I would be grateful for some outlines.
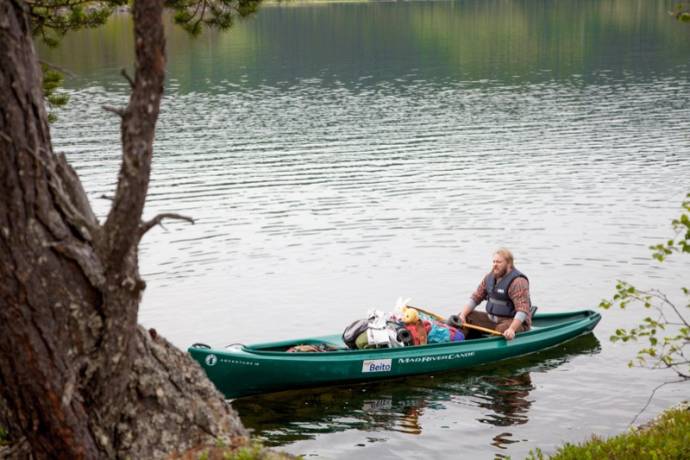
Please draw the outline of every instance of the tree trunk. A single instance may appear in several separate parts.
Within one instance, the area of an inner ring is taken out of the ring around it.
[[[141,222],[149,181],[154,133],[163,89],[165,58],[161,0],[137,0],[134,5],[136,69],[129,105],[121,110],[110,109],[121,116],[123,156],[114,203],[104,225],[95,217],[77,175],[62,155],[53,154],[41,89],[41,74],[33,44],[26,5],[20,0],[0,0],[0,276],[0,395],[5,407],[3,419],[16,446],[25,446],[35,457],[86,458],[157,458],[222,439],[229,445],[243,443],[247,434],[235,414],[208,381],[200,368],[185,354],[154,333],[148,333],[137,325],[138,305],[145,285],[138,273],[138,244],[144,233],[160,220]]]

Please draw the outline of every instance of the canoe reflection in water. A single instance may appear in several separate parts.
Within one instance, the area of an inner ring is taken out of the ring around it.
[[[546,372],[568,361],[571,357],[599,353],[600,343],[593,334],[587,334],[551,349],[514,359],[466,370],[459,370],[432,376],[419,376],[373,383],[281,392],[236,399],[232,403],[245,425],[268,446],[279,446],[316,437],[321,434],[353,430],[382,432],[387,431],[418,435],[422,433],[424,417],[452,406],[467,406],[480,409],[481,414],[473,420],[464,420],[463,425],[476,422],[505,427],[527,423],[531,403],[530,392],[535,388],[530,378],[530,372]],[[515,441],[510,439],[511,433],[501,433],[492,444],[501,449]]]

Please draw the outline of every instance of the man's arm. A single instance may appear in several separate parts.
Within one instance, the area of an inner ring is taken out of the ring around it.
[[[527,279],[523,278],[516,278],[511,284],[508,290],[508,294],[515,308],[516,312],[515,316],[509,327],[503,334],[507,340],[511,340],[514,338],[516,330],[520,327],[527,318],[529,314],[530,307],[529,296],[529,284]]]
[[[515,337],[516,331],[522,324],[523,320],[518,318],[518,317],[517,313],[510,325],[509,328],[504,331],[503,335],[507,340],[511,340]]]
[[[486,275],[482,280],[480,284],[475,291],[471,296],[470,299],[459,314],[459,318],[462,323],[464,323],[467,317],[486,297]]]
[[[459,315],[459,319],[461,323],[465,323],[466,319],[467,316],[475,309],[478,304],[471,298],[468,302],[463,308]]]

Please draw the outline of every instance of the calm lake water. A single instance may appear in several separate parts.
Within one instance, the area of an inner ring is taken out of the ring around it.
[[[170,26],[167,91],[157,132],[153,178],[145,216],[165,211],[193,215],[196,225],[173,222],[146,235],[140,262],[148,285],[139,319],[184,349],[197,340],[218,346],[337,332],[372,308],[391,310],[400,295],[445,315],[457,312],[488,269],[493,248],[512,247],[518,267],[530,276],[533,302],[543,311],[596,309],[600,299],[612,296],[617,278],[661,289],[680,302],[680,285],[688,285],[689,258],[676,257],[661,265],[651,260],[648,246],[673,236],[670,224],[690,186],[690,28],[667,16],[673,2],[639,0],[523,1],[470,0],[435,2],[290,3],[265,5],[259,14],[226,34],[208,33],[195,40]],[[608,338],[617,327],[635,325],[642,311],[607,311],[595,333],[539,354],[473,370],[366,385],[275,394],[233,401],[246,424],[271,445],[313,458],[521,458],[537,446],[551,453],[561,442],[624,432],[657,386],[674,375],[626,367],[638,346],[611,344]],[[58,50],[41,49],[42,57],[75,73],[65,83],[72,100],[52,129],[54,144],[75,164],[100,216],[106,214],[117,174],[120,150],[118,121],[99,107],[127,103],[127,89],[118,69],[132,64],[131,21],[118,15],[105,28],[69,35]],[[668,385],[660,389],[638,421],[642,423],[690,394],[686,386]]]

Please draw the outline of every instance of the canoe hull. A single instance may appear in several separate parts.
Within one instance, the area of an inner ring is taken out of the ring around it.
[[[188,352],[204,369],[210,379],[227,398],[235,398],[248,395],[296,388],[366,381],[438,372],[475,366],[539,351],[559,344],[593,330],[601,317],[597,312],[587,310],[569,313],[555,313],[537,314],[533,320],[533,330],[520,334],[513,341],[507,341],[501,337],[491,337],[457,342],[397,348],[386,348],[363,350],[343,350],[319,353],[288,353],[281,351],[294,344],[325,343],[341,348],[345,347],[339,335],[234,347],[226,349],[212,349],[191,347]]]

